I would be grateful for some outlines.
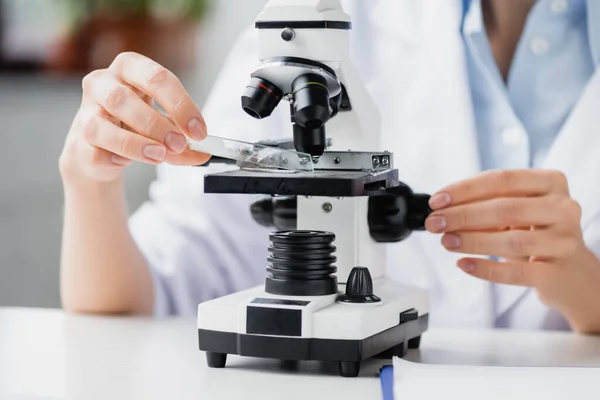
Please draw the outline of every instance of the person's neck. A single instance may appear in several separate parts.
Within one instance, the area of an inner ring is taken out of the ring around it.
[[[503,79],[506,81],[515,51],[524,28],[527,17],[536,0],[482,0],[482,9],[484,22],[493,54]]]

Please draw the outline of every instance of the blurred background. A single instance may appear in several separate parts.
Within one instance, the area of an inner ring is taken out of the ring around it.
[[[203,103],[228,52],[239,33],[250,24],[267,0],[0,0],[0,133],[3,155],[0,159],[0,306],[60,307],[58,280],[63,198],[58,161],[67,131],[80,102],[82,77],[91,70],[108,66],[115,55],[123,51],[134,51],[147,55],[176,72],[199,105]],[[135,164],[127,170],[127,196],[130,210],[135,210],[147,197],[148,184],[154,177],[154,168]]]

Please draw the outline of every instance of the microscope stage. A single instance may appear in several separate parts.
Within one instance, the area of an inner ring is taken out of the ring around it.
[[[286,195],[315,196],[328,197],[349,197],[370,196],[384,194],[387,188],[398,186],[398,171],[392,169],[380,172],[363,171],[323,170],[317,170],[313,172],[274,172],[267,170],[250,170],[240,169],[216,174],[206,175],[204,179],[204,193],[211,193]]]

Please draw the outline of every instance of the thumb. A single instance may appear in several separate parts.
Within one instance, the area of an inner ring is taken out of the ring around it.
[[[167,154],[165,162],[172,165],[187,166],[197,166],[202,165],[209,161],[212,155],[195,151],[188,148],[183,153],[179,154]]]

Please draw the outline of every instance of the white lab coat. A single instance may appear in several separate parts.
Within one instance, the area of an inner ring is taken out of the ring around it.
[[[346,5],[354,20],[353,45],[354,60],[381,112],[384,149],[395,152],[395,163],[401,179],[418,191],[431,193],[451,183],[473,176],[479,172],[479,158],[463,43],[460,35],[461,1],[378,0],[374,1],[347,1]],[[152,202],[142,207],[132,219],[131,226],[135,237],[155,272],[157,313],[175,312],[193,315],[198,302],[263,282],[269,232],[252,221],[247,207],[255,198],[245,195],[203,195],[202,176],[206,169],[162,166],[151,192]],[[454,265],[460,255],[450,253],[441,246],[439,236],[419,232],[400,244],[388,245],[388,275],[397,280],[429,288],[432,302],[431,321],[434,325],[484,327],[502,326],[524,329],[568,329],[568,323],[556,312],[543,305],[532,289],[492,284],[466,275]],[[600,254],[600,186],[596,184],[600,171],[600,75],[596,72],[552,147],[543,167],[562,171],[567,175],[572,195],[583,207],[582,226],[586,243],[596,254]],[[270,119],[255,122],[240,110],[239,97],[257,60],[255,35],[249,31],[241,38],[226,65],[205,108],[210,133],[251,141],[292,135],[287,110],[283,105]]]

